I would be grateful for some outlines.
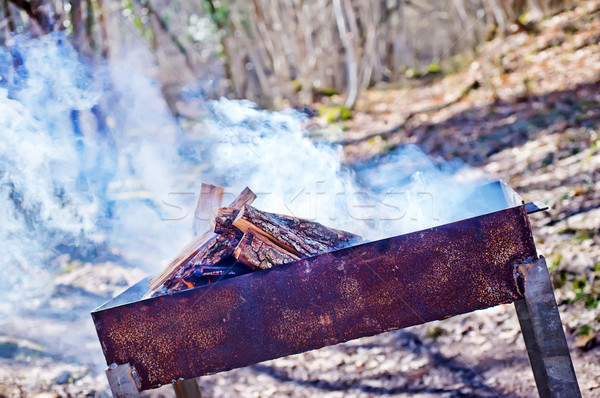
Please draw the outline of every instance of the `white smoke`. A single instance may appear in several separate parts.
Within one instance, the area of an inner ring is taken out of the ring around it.
[[[149,273],[157,273],[190,238],[193,210],[201,181],[228,186],[226,202],[247,185],[258,194],[257,208],[316,220],[330,226],[349,230],[371,240],[401,234],[497,209],[465,208],[464,203],[480,180],[465,182],[463,165],[433,161],[416,147],[401,148],[390,155],[352,169],[342,164],[340,146],[313,143],[303,128],[304,116],[294,111],[271,112],[258,109],[251,102],[226,100],[209,101],[192,91],[187,100],[200,104],[203,114],[193,127],[184,131],[168,109],[157,84],[132,67],[145,58],[138,50],[128,52],[125,57],[102,64],[85,61],[62,35],[51,35],[36,39],[18,37],[12,49],[0,48],[0,242],[3,255],[0,261],[0,313],[18,310],[28,294],[44,298],[54,272],[49,261],[64,250],[92,262],[105,251],[121,253],[124,261],[141,267]]]
[[[157,84],[129,67],[126,61],[97,66],[85,61],[62,35],[56,34],[32,40],[18,36],[12,49],[0,48],[0,195],[0,247],[2,251],[0,283],[0,310],[13,311],[28,302],[27,298],[42,297],[50,293],[53,271],[49,261],[60,252],[67,251],[90,261],[107,247],[124,255],[124,260],[141,265],[149,272],[160,267],[160,261],[178,244],[185,242],[187,232],[162,221],[160,197],[177,187],[186,171],[177,154],[177,141],[180,131],[163,100]]]
[[[378,239],[422,229],[494,210],[490,208],[467,208],[465,202],[473,192],[473,188],[485,182],[481,175],[474,173],[465,173],[466,167],[460,162],[436,162],[413,145],[400,148],[385,158],[370,162],[354,171],[341,163],[341,148],[337,145],[312,143],[302,125],[305,117],[294,111],[271,112],[257,109],[251,102],[222,100],[207,103],[212,118],[208,118],[199,130],[210,150],[206,156],[211,167],[208,176],[238,190],[247,185],[257,192],[258,198],[256,205],[262,209],[316,220],[326,225],[355,232],[370,240]]]

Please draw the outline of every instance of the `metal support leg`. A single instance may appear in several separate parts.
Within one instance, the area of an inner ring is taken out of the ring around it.
[[[188,379],[180,382],[175,382],[173,385],[177,398],[201,398],[201,392],[196,378],[192,379]]]
[[[119,365],[113,364],[107,368],[106,373],[111,391],[115,398],[140,398],[139,387],[139,383],[134,368],[128,363]]]
[[[519,265],[518,270],[524,282],[524,293],[525,299],[515,302],[517,313],[540,397],[565,398],[571,398],[582,397],[577,381],[559,314],[550,278],[547,269],[544,256],[535,263]]]
[[[140,398],[139,384],[135,370],[129,363],[119,365],[113,364],[106,369],[106,373],[112,393],[115,398]],[[177,398],[201,398],[201,392],[196,379],[189,379],[173,383],[173,387]]]

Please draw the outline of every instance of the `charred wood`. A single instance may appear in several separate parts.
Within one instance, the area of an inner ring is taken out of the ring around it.
[[[228,257],[232,256],[236,247],[241,239],[237,236],[233,235],[216,235],[206,243],[189,262],[179,268],[178,272],[171,278],[172,284],[166,289],[169,291],[181,290],[187,288],[191,288],[196,286],[191,280],[197,268],[213,266],[218,264]]]

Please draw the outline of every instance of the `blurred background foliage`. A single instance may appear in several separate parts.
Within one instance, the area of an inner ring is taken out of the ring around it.
[[[320,97],[342,93],[345,107],[351,109],[360,93],[370,87],[402,84],[431,78],[441,73],[457,70],[473,57],[477,45],[487,39],[519,30],[534,31],[536,21],[570,5],[570,0],[454,0],[441,2],[432,0],[262,0],[239,1],[227,0],[127,0],[115,1],[93,0],[1,0],[0,44],[10,47],[12,38],[17,32],[37,36],[60,30],[67,31],[84,57],[109,58],[130,40],[142,40],[153,52],[160,72],[155,76],[162,84],[163,93],[173,112],[178,113],[175,103],[183,87],[192,85],[210,97],[249,98],[263,107],[277,108],[310,104]]]

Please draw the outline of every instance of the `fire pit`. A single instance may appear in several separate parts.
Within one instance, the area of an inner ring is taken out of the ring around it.
[[[515,302],[539,392],[543,396],[578,396],[579,392],[543,256],[538,259],[527,214],[541,208],[532,204],[527,205],[506,185],[498,182],[482,188],[497,191],[496,200],[503,202],[502,210],[412,233],[350,247],[210,284],[153,298],[142,299],[148,288],[145,279],[94,311],[92,315],[109,369],[107,373],[115,396],[134,396],[140,391],[204,375],[241,367],[342,342],[507,303]]]

